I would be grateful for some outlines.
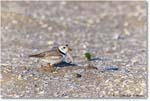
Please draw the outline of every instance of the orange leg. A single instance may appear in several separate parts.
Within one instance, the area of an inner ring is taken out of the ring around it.
[[[50,72],[54,72],[55,70],[54,66],[52,64],[48,63],[49,68]]]

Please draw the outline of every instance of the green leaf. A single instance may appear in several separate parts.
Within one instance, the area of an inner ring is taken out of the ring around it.
[[[89,53],[85,53],[85,57],[89,62],[91,59],[91,54]]]

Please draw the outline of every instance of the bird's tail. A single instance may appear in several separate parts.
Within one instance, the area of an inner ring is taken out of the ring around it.
[[[37,55],[28,55],[28,57],[37,57]]]

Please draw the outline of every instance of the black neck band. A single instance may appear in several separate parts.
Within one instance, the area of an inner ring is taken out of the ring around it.
[[[63,53],[58,47],[59,52],[64,55],[65,55],[67,54]]]

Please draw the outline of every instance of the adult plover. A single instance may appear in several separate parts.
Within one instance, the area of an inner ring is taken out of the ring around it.
[[[55,71],[54,66],[54,64],[57,64],[63,61],[67,55],[70,59],[72,63],[73,61],[73,60],[70,54],[69,55],[69,51],[73,50],[67,45],[64,46],[62,46],[54,47],[50,50],[42,52],[38,54],[33,55],[29,55],[29,57],[32,57],[39,58],[45,62],[48,63],[49,69],[50,67],[50,72],[51,72]]]

